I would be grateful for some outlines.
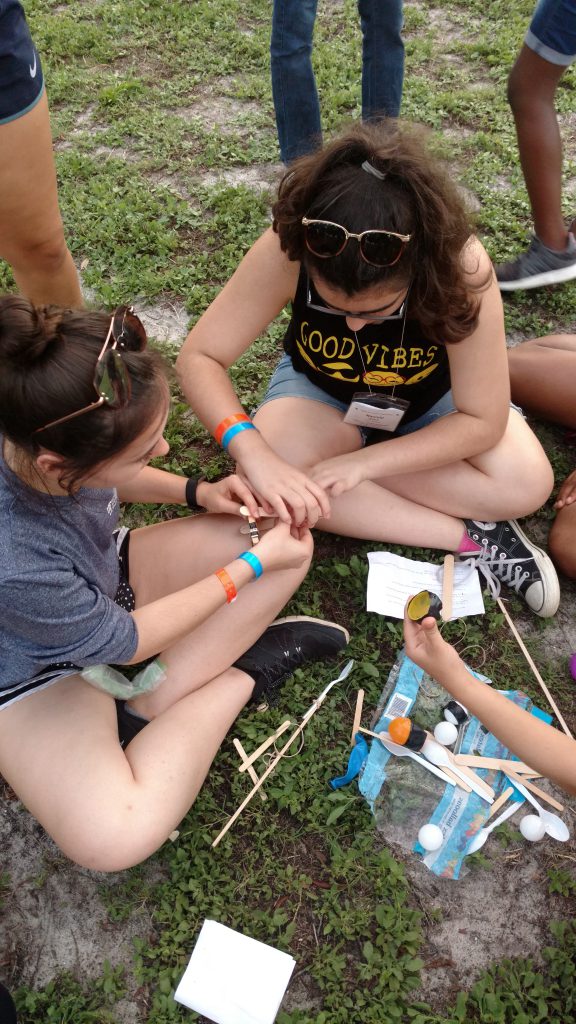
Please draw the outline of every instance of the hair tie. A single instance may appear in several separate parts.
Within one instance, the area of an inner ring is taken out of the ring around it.
[[[376,168],[366,159],[361,165],[361,169],[371,174],[380,180],[384,180],[387,175]]]

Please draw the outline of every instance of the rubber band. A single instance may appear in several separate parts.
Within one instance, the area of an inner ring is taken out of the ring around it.
[[[256,428],[251,421],[247,422],[240,422],[228,428],[225,432],[220,443],[222,447],[226,452],[230,443],[236,435],[246,430],[256,430]]]
[[[259,578],[263,573],[263,567],[259,558],[250,551],[246,551],[237,556],[239,560],[244,560],[251,567],[255,574],[255,578]]]
[[[235,414],[222,420],[214,430],[214,437],[218,444],[221,444],[223,436],[227,429],[237,423],[242,422],[250,421],[250,417],[244,413],[238,413],[240,414]]]
[[[219,579],[226,593],[227,603],[230,604],[236,600],[237,594],[236,586],[226,570],[223,568],[215,572],[215,576]]]

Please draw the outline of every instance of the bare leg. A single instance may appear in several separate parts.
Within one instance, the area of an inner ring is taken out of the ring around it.
[[[463,519],[498,520],[527,514],[539,507],[548,496],[553,486],[552,471],[540,444],[519,415],[511,412],[506,435],[495,448],[474,458],[423,472],[387,478],[379,483],[367,481],[333,501],[331,519],[318,524],[322,530],[360,538],[456,550],[464,532]],[[268,403],[257,412],[255,421],[268,442],[287,461],[302,467],[312,466],[323,459],[356,450],[361,446],[358,431],[342,422],[342,415],[331,407],[303,399],[283,398]]]
[[[567,67],[549,63],[524,44],[510,74],[508,84],[508,97],[515,120],[520,158],[532,210],[536,235],[548,247],[556,251],[566,250],[568,238],[562,214],[561,197],[562,171],[562,145],[554,103],[558,83]]]
[[[118,742],[114,700],[74,675],[5,709],[0,715],[0,772],[61,848],[70,858],[92,869],[114,871],[136,864],[156,850],[188,811],[199,790],[221,741],[252,693],[253,682],[247,674],[228,666],[265,629],[298,585],[308,567],[272,573],[242,591],[236,601],[162,656],[168,668],[167,678],[150,698],[151,711],[158,716],[122,751]],[[130,553],[135,572],[131,573],[139,601],[151,600],[207,574],[244,548],[237,518],[208,516],[161,524],[135,532]]]
[[[65,242],[59,207],[47,101],[45,93],[29,113],[0,127],[0,256],[11,264],[16,282],[21,293],[37,304],[51,303],[67,307],[82,307],[83,303],[76,270]]]
[[[558,570],[571,579],[576,579],[576,504],[569,504],[558,511],[550,532],[548,542],[549,553]]]
[[[508,356],[513,400],[530,413],[538,417],[576,429],[576,335],[552,335],[523,343],[508,351]]]

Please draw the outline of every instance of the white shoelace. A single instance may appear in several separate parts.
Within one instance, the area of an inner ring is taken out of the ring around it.
[[[505,554],[497,555],[498,547],[495,543],[491,545],[486,537],[481,540],[482,550],[475,552],[471,552],[465,560],[466,564],[473,566],[479,571],[486,581],[487,585],[492,597],[496,600],[500,595],[502,581],[519,594],[520,587],[529,577],[529,573],[521,570],[521,564],[530,559],[524,558],[508,559]]]

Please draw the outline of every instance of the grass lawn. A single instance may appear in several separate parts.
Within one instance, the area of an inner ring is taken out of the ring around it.
[[[576,882],[574,847],[535,852],[511,829],[474,861],[474,881],[431,886],[412,856],[394,858],[355,788],[331,795],[326,780],[342,771],[357,687],[365,687],[367,709],[374,708],[401,642],[400,626],[364,612],[368,544],[320,535],[314,567],[288,610],[336,619],[349,627],[356,666],[348,684],[332,694],[307,731],[303,752],[273,775],[266,805],[255,800],[215,852],[209,843],[247,792],[230,740],[225,742],[202,793],[181,827],[180,836],[146,865],[112,878],[89,876],[48,858],[42,875],[16,887],[9,857],[0,876],[0,924],[17,928],[14,910],[27,887],[42,890],[51,874],[66,871],[67,886],[86,885],[120,946],[131,919],[145,907],[147,923],[126,952],[102,961],[96,942],[92,969],[69,975],[56,960],[50,982],[37,983],[16,933],[3,973],[18,989],[22,1024],[159,1024],[195,1018],[171,998],[204,918],[213,918],[292,953],[298,962],[289,1000],[277,1024],[519,1024],[575,1022]],[[102,307],[132,300],[170,354],[268,222],[270,199],[279,168],[268,68],[271,3],[264,0],[26,0],[27,11],[47,79],[66,234],[91,303]],[[532,13],[532,0],[446,0],[436,5],[420,0],[405,7],[406,73],[403,115],[428,125],[477,211],[478,231],[495,261],[511,256],[525,243],[531,216],[518,161],[512,118],[505,100],[506,78]],[[322,0],[317,23],[315,57],[325,130],[329,134],[359,115],[360,33],[354,0]],[[519,887],[538,886],[542,910],[536,944],[520,919],[500,922],[503,933],[522,934],[513,958],[499,941],[467,968],[433,939],[463,892],[462,940],[482,901],[496,902],[516,872]],[[564,581],[562,615],[548,624],[528,617],[514,599],[511,611],[568,721],[576,726],[567,660],[576,589]],[[522,687],[543,703],[502,617],[489,600],[485,617],[451,625],[448,636],[485,659],[484,670],[501,687]],[[505,302],[507,333],[513,341],[557,331],[576,331],[576,283],[514,295]],[[216,476],[227,468],[227,461],[176,393],[168,433],[171,449],[164,468]],[[250,750],[289,713],[294,721],[335,673],[332,666],[297,673],[279,708],[264,718],[245,713],[233,730]],[[276,360],[285,321],[280,318],[233,370],[242,401],[249,409],[265,388],[266,373]],[[565,144],[565,216],[576,215],[576,117],[574,72],[567,71],[557,96]],[[537,426],[560,482],[576,461],[560,429]],[[552,501],[527,524],[534,537],[544,539],[552,514]],[[153,521],[150,511],[132,506],[127,522]],[[8,267],[0,264],[0,288],[14,287]],[[415,553],[436,561],[440,553]]]

